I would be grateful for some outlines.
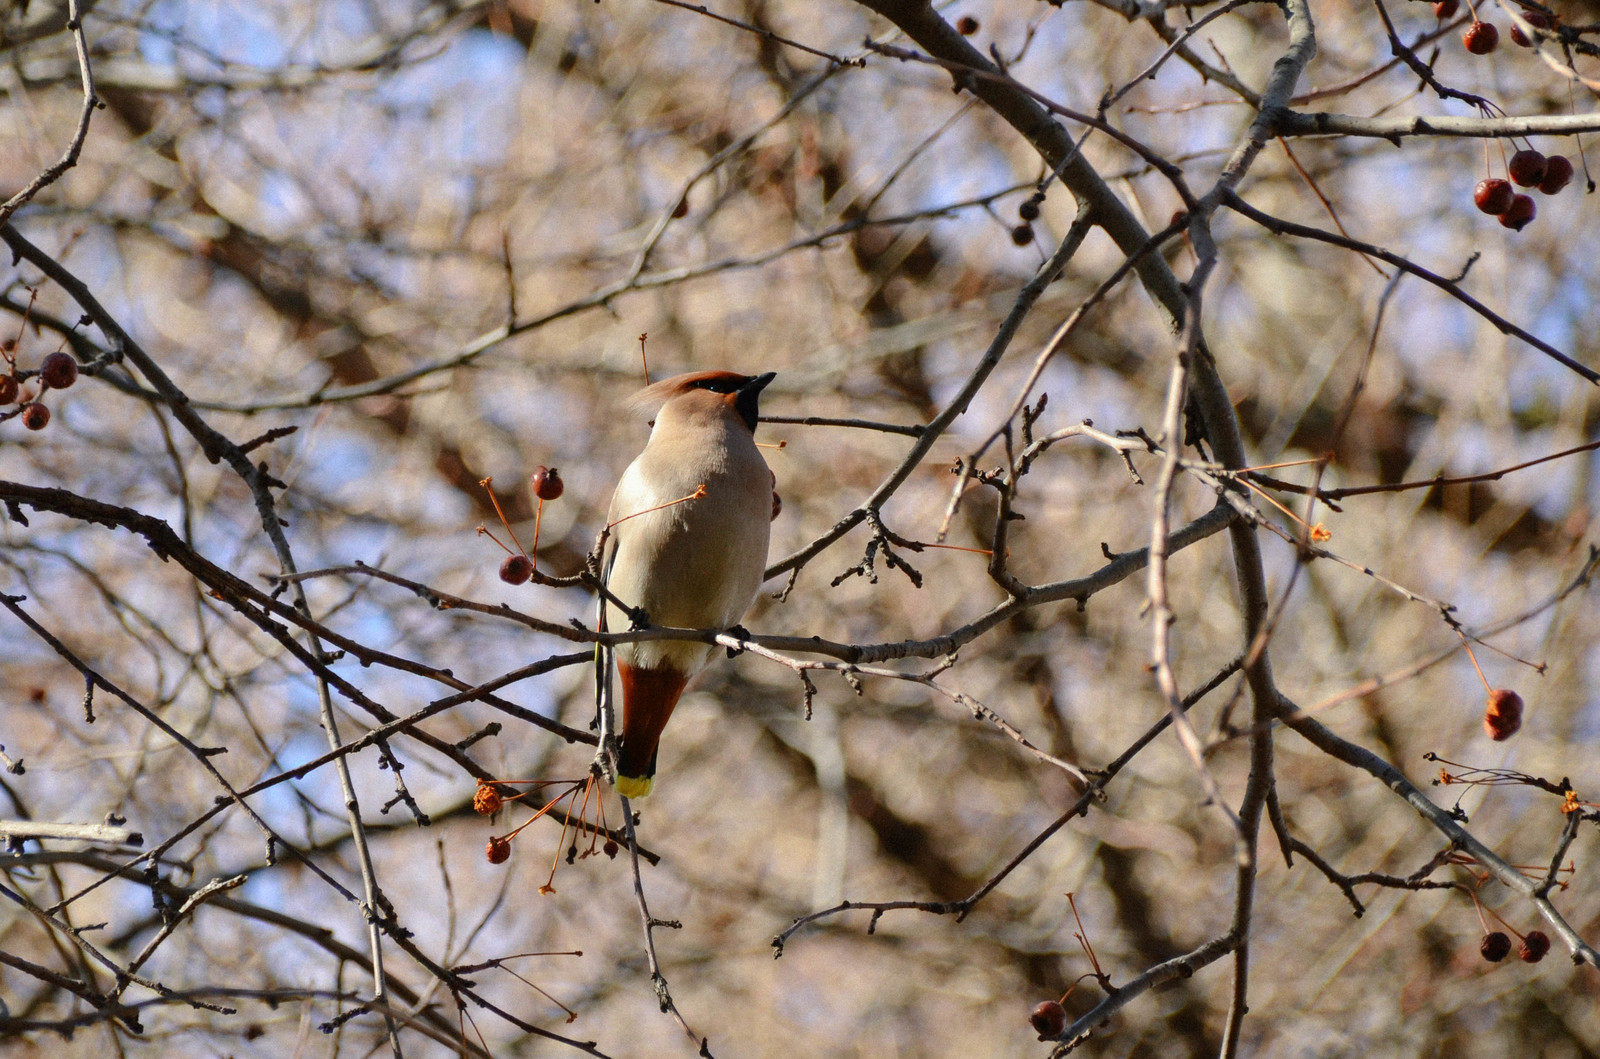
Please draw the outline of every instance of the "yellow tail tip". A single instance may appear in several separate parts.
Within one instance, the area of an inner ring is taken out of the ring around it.
[[[620,796],[632,799],[646,797],[651,793],[654,781],[653,777],[635,777],[618,775],[615,786],[616,791]]]

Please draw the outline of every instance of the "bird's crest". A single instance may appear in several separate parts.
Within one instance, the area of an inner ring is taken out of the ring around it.
[[[703,388],[730,394],[749,381],[750,377],[726,370],[709,370],[682,374],[659,381],[632,395],[626,402],[628,407],[635,410],[653,412],[668,400],[696,388]]]

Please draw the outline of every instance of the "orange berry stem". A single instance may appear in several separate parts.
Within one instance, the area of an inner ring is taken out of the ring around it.
[[[477,534],[481,536],[487,536],[509,554],[513,555],[517,554],[501,541],[484,525],[480,524],[476,529]]]
[[[1487,692],[1492,693],[1494,689],[1489,684],[1479,664],[1468,638],[1458,627],[1451,626],[1460,638],[1472,664]]]
[[[695,492],[671,501],[635,512],[608,523],[605,528],[607,531],[628,520],[646,514],[707,496],[706,486],[702,483],[697,486]]]
[[[539,496],[537,506],[532,548],[529,557],[533,565],[534,570],[537,570],[537,555],[542,518],[543,498]]]
[[[1333,454],[1329,453],[1319,457],[1296,460],[1284,461],[1266,464],[1250,466],[1238,469],[1235,473],[1245,473],[1255,471],[1261,471],[1328,462],[1333,458]]]
[[[1548,667],[1548,662],[1534,662],[1498,647],[1477,637],[1472,637],[1474,642],[1508,659],[1529,667],[1542,675]]]
[[[1279,510],[1294,522],[1310,533],[1313,527],[1289,508],[1278,501],[1259,486],[1242,477],[1236,479],[1256,493],[1267,502]]]
[[[1090,943],[1087,938],[1087,933],[1082,923],[1081,918],[1076,908],[1074,894],[1068,891],[1066,895],[1079,931],[1074,935],[1080,942],[1089,958],[1094,971],[1094,976],[1098,979],[1104,981],[1105,977]]]
[[[505,529],[519,550],[526,554],[515,534],[492,488],[492,477],[487,477],[479,481],[479,485],[485,489],[495,511]]]

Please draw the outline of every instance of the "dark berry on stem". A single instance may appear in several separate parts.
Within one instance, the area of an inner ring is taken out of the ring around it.
[[[509,556],[505,559],[500,568],[499,575],[501,580],[509,584],[518,585],[525,583],[530,579],[533,568],[532,562],[527,556],[518,554]]]
[[[1055,1037],[1062,1033],[1066,1024],[1065,1011],[1059,1002],[1051,1000],[1039,1003],[1033,1010],[1030,1017],[1030,1023],[1041,1037]]]
[[[1499,220],[1502,225],[1515,231],[1519,231],[1534,219],[1536,212],[1535,204],[1529,196],[1517,193],[1514,197],[1512,204],[1504,214],[1500,215]]]
[[[1500,930],[1485,935],[1480,944],[1480,952],[1484,959],[1490,962],[1500,962],[1508,956],[1511,950],[1511,944],[1509,936]]]
[[[1040,215],[1039,199],[1031,198],[1022,203],[1018,209],[1019,216],[1023,221],[1030,222],[1037,219]]]
[[[58,390],[68,388],[77,380],[79,372],[76,360],[68,353],[57,351],[46,356],[42,362],[40,372],[42,379],[50,388]]]
[[[1554,195],[1563,189],[1574,177],[1574,168],[1571,162],[1564,156],[1547,157],[1544,177],[1537,187],[1543,194]]]
[[[1508,164],[1508,169],[1511,180],[1522,187],[1537,187],[1544,178],[1548,159],[1540,152],[1532,149],[1525,149],[1517,152],[1512,156]]]
[[[1479,182],[1475,189],[1474,200],[1478,209],[1486,214],[1498,216],[1509,210],[1516,193],[1510,182],[1502,178],[1489,178]]]
[[[1442,21],[1452,18],[1456,15],[1459,9],[1459,0],[1439,0],[1432,5],[1437,19]]]
[[[1484,718],[1484,726],[1488,735],[1495,741],[1505,741],[1518,731],[1522,722],[1524,702],[1515,691],[1501,688],[1490,692]],[[1528,199],[1519,195],[1518,199]],[[1507,222],[1502,217],[1502,224]]]
[[[556,468],[549,468],[539,465],[531,477],[530,484],[533,492],[539,499],[552,501],[559,498],[564,493],[564,483]]]
[[[1541,12],[1533,11],[1522,11],[1521,16],[1530,26],[1540,30],[1547,30],[1551,28],[1552,24],[1549,18]],[[1535,46],[1535,41],[1528,36],[1517,22],[1513,21],[1509,34],[1512,41],[1520,47],[1531,48]]]
[[[1486,55],[1491,53],[1498,47],[1499,33],[1494,24],[1474,21],[1465,32],[1462,38],[1466,50],[1475,55]]]
[[[978,32],[980,25],[977,19],[971,16],[963,16],[956,22],[956,28],[958,32],[964,36],[970,36]]]
[[[20,389],[19,384],[15,376],[8,374],[0,377],[0,405],[10,404],[16,400]]]
[[[28,430],[35,431],[44,429],[50,423],[50,413],[47,407],[34,401],[24,406],[21,417],[24,425]]]
[[[1025,223],[1012,228],[1011,237],[1014,244],[1018,246],[1025,246],[1033,242],[1035,232],[1030,224]]]
[[[1534,930],[1525,935],[1519,950],[1519,958],[1528,963],[1538,963],[1548,952],[1551,946],[1550,939],[1543,931]]]

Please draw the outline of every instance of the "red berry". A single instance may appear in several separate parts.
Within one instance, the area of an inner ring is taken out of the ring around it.
[[[35,431],[44,429],[50,421],[50,413],[47,407],[34,401],[24,406],[21,417],[24,425],[28,430]]]
[[[1495,689],[1490,693],[1484,717],[1484,727],[1490,738],[1496,741],[1502,741],[1509,738],[1517,732],[1521,724],[1524,706],[1523,701],[1517,693],[1508,689]],[[1527,196],[1518,196],[1520,200]]]
[[[1499,962],[1503,960],[1509,955],[1511,948],[1511,943],[1508,935],[1500,931],[1495,931],[1484,936],[1480,944],[1480,952],[1484,959],[1490,962]]]
[[[549,468],[541,465],[536,468],[530,480],[530,485],[533,492],[539,499],[551,501],[559,498],[564,493],[564,483],[556,468]]]
[[[1540,184],[1544,177],[1547,165],[1547,158],[1541,152],[1531,149],[1525,149],[1517,152],[1512,156],[1508,164],[1508,169],[1511,180],[1522,187],[1534,187]]]
[[[1528,25],[1540,30],[1549,30],[1552,26],[1551,20],[1541,12],[1533,11],[1522,11],[1521,15]],[[1521,47],[1530,48],[1535,46],[1535,41],[1528,36],[1517,22],[1513,21],[1509,34],[1512,41]]]
[[[0,377],[0,405],[10,404],[16,400],[20,387],[15,375],[7,374]]]
[[[1552,156],[1547,158],[1544,176],[1537,188],[1545,195],[1554,195],[1564,188],[1574,177],[1574,166],[1565,156]]]
[[[1011,237],[1014,244],[1018,246],[1025,246],[1033,242],[1035,234],[1031,224],[1023,223],[1011,229]]]
[[[1433,6],[1436,17],[1440,20],[1447,20],[1455,16],[1459,8],[1459,0],[1438,0]]]
[[[1500,215],[1499,220],[1502,225],[1515,231],[1519,231],[1534,219],[1536,212],[1535,204],[1529,196],[1517,193],[1514,197],[1512,204],[1504,214]]]
[[[1498,216],[1505,213],[1510,207],[1515,196],[1514,189],[1509,181],[1501,178],[1489,178],[1479,182],[1475,189],[1474,200],[1479,210],[1486,214]]]
[[[505,862],[509,857],[509,840],[499,837],[494,837],[489,840],[486,847],[486,857],[491,864],[499,864]]]
[[[77,380],[79,372],[76,360],[68,353],[57,351],[46,356],[41,364],[40,374],[45,384],[54,389],[64,389],[70,387]]]
[[[1039,1003],[1033,1010],[1030,1017],[1030,1023],[1041,1037],[1056,1037],[1062,1033],[1066,1024],[1065,1011],[1059,1002],[1051,1000]]]
[[[1462,38],[1466,50],[1475,55],[1486,55],[1493,52],[1498,47],[1499,33],[1495,26],[1490,23],[1475,21],[1465,31]]]
[[[1551,946],[1550,938],[1542,931],[1535,930],[1530,932],[1524,937],[1519,950],[1519,956],[1525,963],[1537,963],[1547,954]]]
[[[533,568],[531,560],[525,555],[517,554],[506,557],[499,570],[499,576],[501,580],[509,584],[518,585],[525,583],[530,579]]]
[[[963,16],[956,22],[956,28],[959,33],[964,36],[970,36],[978,32],[980,25],[977,19],[971,16]]]

